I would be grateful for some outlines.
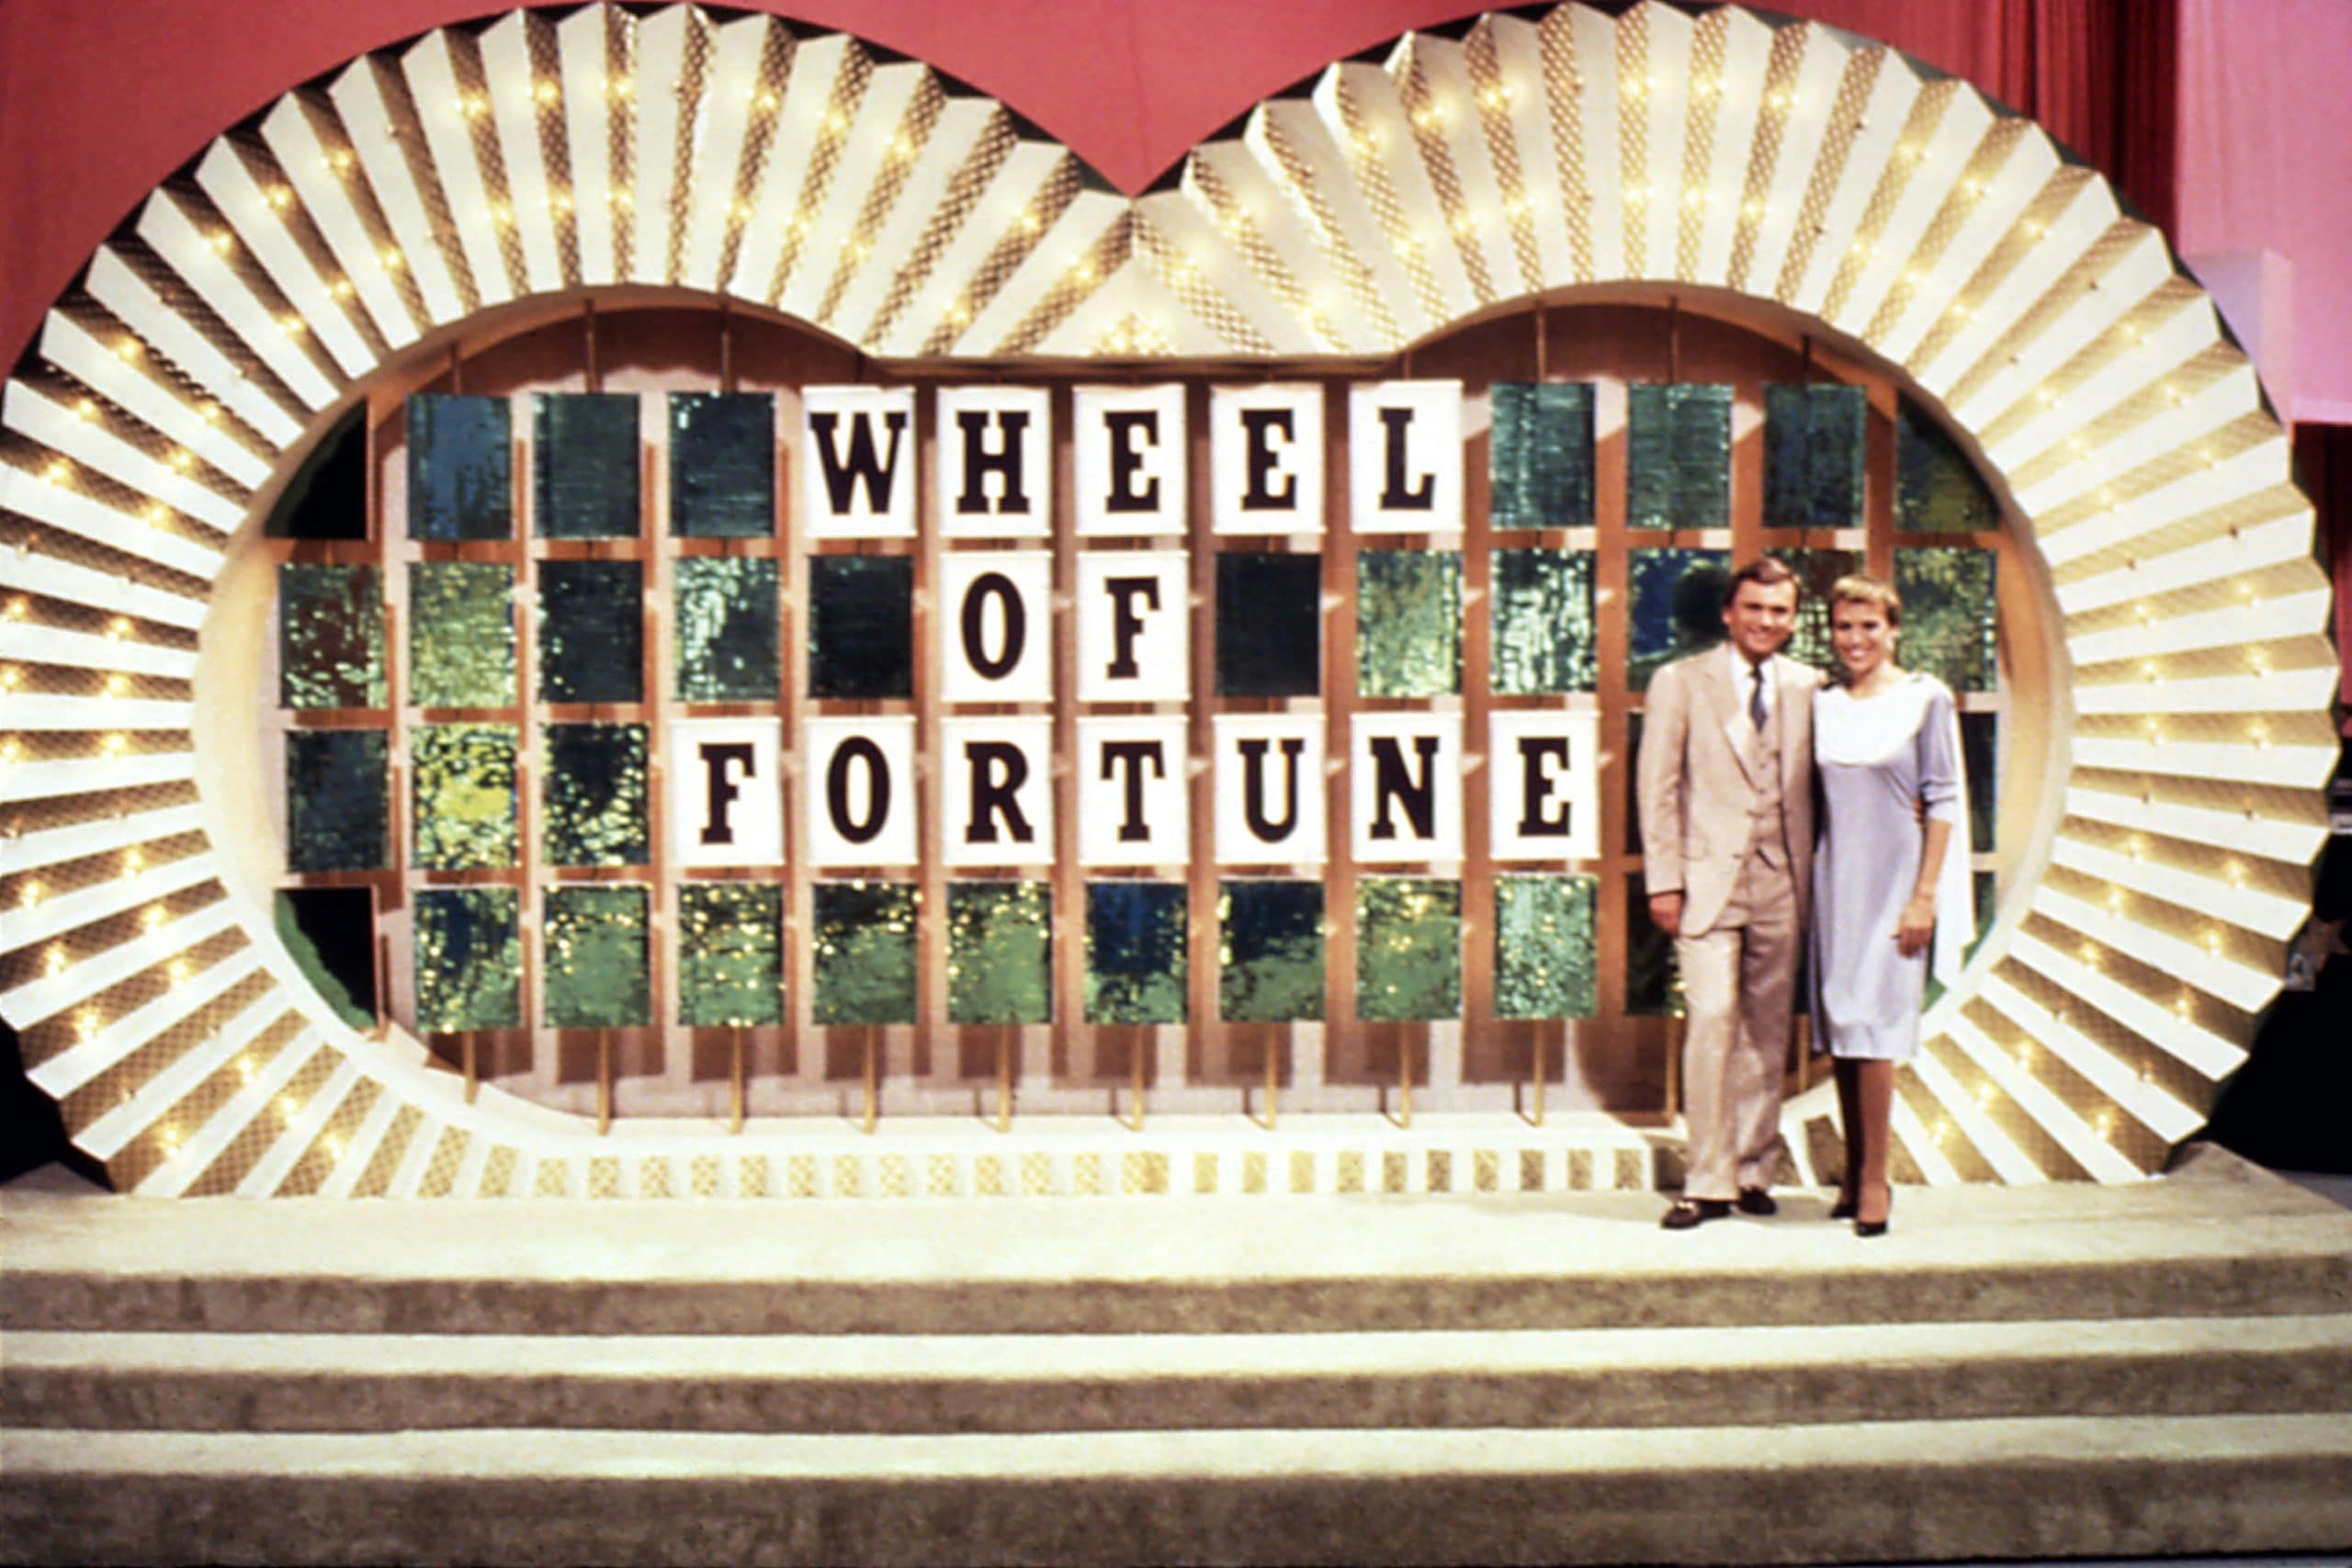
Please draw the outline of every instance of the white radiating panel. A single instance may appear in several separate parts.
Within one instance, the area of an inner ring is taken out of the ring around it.
[[[374,368],[377,355],[354,327],[288,229],[284,215],[295,202],[293,187],[282,185],[265,191],[241,155],[223,142],[216,142],[198,162],[195,178],[237,238],[345,375],[356,377]]]
[[[829,35],[797,45],[778,107],[771,146],[742,230],[727,292],[769,304],[776,303],[776,272],[790,249],[796,254],[808,244],[809,216],[801,207],[811,162],[835,88],[852,47],[842,35]]]
[[[494,131],[516,240],[521,252],[526,289],[537,292],[552,291],[565,287],[556,216],[550,205],[552,188],[537,130],[542,95],[553,103],[558,84],[551,78],[542,85],[536,77],[526,14],[515,11],[483,31],[478,39],[488,101],[487,118]]]
[[[395,71],[371,58],[356,62],[334,82],[328,92],[395,242],[379,257],[388,267],[396,265],[411,276],[430,325],[447,324],[465,315],[467,301],[436,242],[431,204],[408,160],[415,142],[406,134],[409,122],[405,86]],[[421,148],[415,148],[421,162],[427,162]]]
[[[419,326],[396,286],[391,270],[364,224],[350,184],[362,176],[356,152],[339,149],[331,154],[321,141],[299,94],[281,98],[263,121],[261,133],[300,203],[333,254],[344,280],[386,343],[396,351],[416,340]]]
[[[223,429],[217,412],[209,420],[203,412],[212,405],[192,402],[147,374],[148,355],[128,360],[63,312],[52,311],[46,319],[40,339],[40,357],[76,378],[152,428],[176,442],[250,491],[266,483],[272,472],[270,460],[250,450]]]
[[[831,118],[820,123],[820,134],[841,139],[837,161],[820,199],[809,214],[808,240],[776,303],[778,308],[813,321],[825,319],[825,307],[836,280],[869,264],[888,272],[895,259],[875,254],[870,240],[858,233],[860,220],[870,193],[893,157],[908,111],[927,78],[926,69],[910,62],[875,67],[846,124],[835,129]]]
[[[515,297],[500,237],[500,214],[474,149],[477,120],[488,117],[487,101],[461,89],[447,33],[437,30],[419,41],[401,60],[419,124],[446,198],[448,221],[455,230],[472,286],[482,306],[503,303]]]
[[[699,104],[684,230],[679,283],[690,288],[714,291],[720,286],[719,266],[729,232],[749,211],[737,209],[737,192],[746,149],[747,130],[759,109],[761,64],[768,36],[775,25],[768,17],[755,16],[726,23],[714,29],[707,72],[707,86]]]
[[[308,355],[299,340],[308,328],[278,317],[235,276],[169,191],[159,191],[149,198],[137,223],[138,236],[161,256],[264,364],[299,398],[315,411],[333,401],[337,389]]]
[[[300,437],[303,423],[251,379],[246,370],[219,349],[107,247],[101,247],[93,257],[85,283],[92,296],[130,330],[104,346],[128,361],[142,361],[152,352],[169,361],[200,390],[209,394],[268,441],[283,448]]]
[[[613,105],[623,78],[607,76],[606,30],[615,15],[602,6],[586,6],[555,23],[560,64],[559,83],[565,117],[565,146],[571,183],[571,211],[581,284],[593,288],[616,281],[610,124]]]

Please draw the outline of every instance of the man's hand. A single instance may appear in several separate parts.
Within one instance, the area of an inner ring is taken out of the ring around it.
[[[1914,957],[1927,949],[1935,925],[1935,908],[1932,897],[1922,895],[1912,897],[1906,904],[1899,920],[1895,938],[1899,953],[1905,958]]]
[[[1683,905],[1683,895],[1679,890],[1651,895],[1648,899],[1649,913],[1654,925],[1668,937],[1678,936]]]

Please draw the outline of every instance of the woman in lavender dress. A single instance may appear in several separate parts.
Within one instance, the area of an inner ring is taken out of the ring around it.
[[[1815,1045],[1831,1053],[1848,1150],[1835,1218],[1853,1217],[1858,1235],[1883,1235],[1892,1207],[1887,1156],[1894,1069],[1916,1053],[1931,945],[1938,978],[1951,982],[1970,929],[1965,853],[1951,845],[1956,823],[1966,820],[1951,693],[1931,675],[1902,670],[1894,658],[1902,604],[1891,584],[1858,574],[1838,580],[1831,592],[1831,636],[1844,679],[1815,695],[1813,720],[1815,773],[1825,807],[1814,865],[1811,953]]]

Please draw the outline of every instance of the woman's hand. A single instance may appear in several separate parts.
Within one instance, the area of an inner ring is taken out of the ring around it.
[[[1930,894],[1916,894],[1906,904],[1899,919],[1895,938],[1900,954],[1906,959],[1916,956],[1928,949],[1935,923],[1934,899]]]

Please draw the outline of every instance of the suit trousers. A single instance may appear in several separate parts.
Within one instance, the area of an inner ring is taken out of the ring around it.
[[[1742,1188],[1770,1189],[1778,1171],[1780,1148],[1779,1124],[1800,944],[1798,908],[1791,872],[1749,854],[1729,904],[1708,931],[1677,937],[1676,947],[1687,1004],[1682,1080],[1688,1138],[1688,1168],[1684,1194],[1691,1199],[1729,1200]]]

